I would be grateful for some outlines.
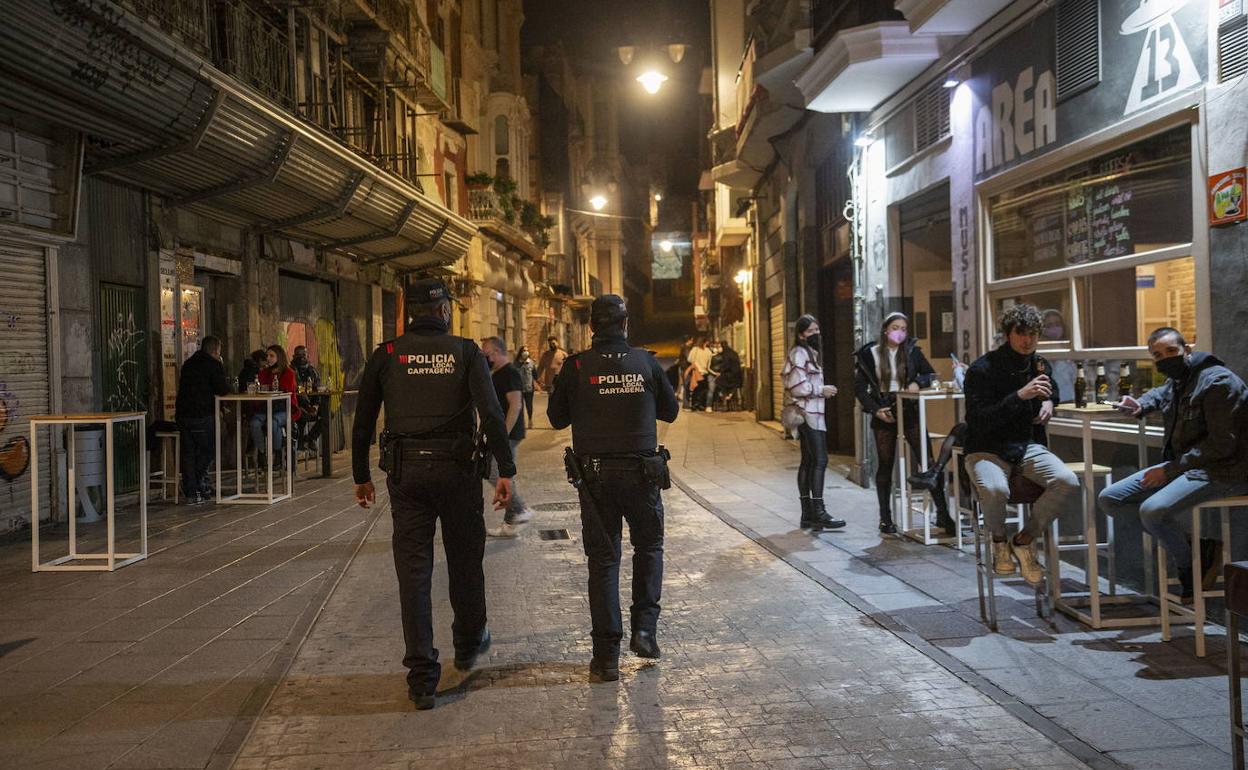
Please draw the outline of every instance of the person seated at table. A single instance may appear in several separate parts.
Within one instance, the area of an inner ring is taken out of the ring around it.
[[[908,333],[908,318],[904,313],[894,312],[886,317],[880,327],[879,339],[863,346],[855,355],[855,390],[857,398],[865,412],[872,415],[871,424],[876,446],[877,464],[875,479],[879,509],[879,531],[884,534],[897,533],[891,509],[892,474],[895,466],[898,437],[897,415],[898,391],[916,392],[931,385],[935,377],[935,371],[916,342]],[[904,405],[906,439],[915,462],[921,457],[918,403],[908,400]],[[949,514],[947,498],[942,477],[936,480],[932,494],[937,514],[936,525],[953,535],[957,526]],[[929,438],[923,435],[922,439],[926,444]]]
[[[289,406],[283,409],[276,403],[272,411],[272,438],[273,466],[275,470],[283,467],[284,430],[291,420],[298,420],[302,414],[299,408],[295,371],[290,367],[284,347],[272,344],[266,350],[266,367],[259,372],[257,379],[262,389],[271,388],[291,394]],[[250,418],[250,430],[253,443],[260,455],[259,466],[266,467],[265,455],[264,424],[267,410],[261,406]]]
[[[1160,410],[1164,419],[1165,428],[1162,463],[1142,470],[1103,489],[1097,500],[1106,515],[1138,514],[1144,529],[1163,543],[1176,568],[1184,600],[1193,595],[1192,548],[1184,531],[1183,518],[1196,504],[1227,497],[1248,495],[1248,389],[1243,381],[1211,353],[1193,352],[1178,329],[1163,327],[1154,331],[1148,339],[1149,353],[1167,382],[1136,399],[1128,395],[1115,405],[1122,412],[1139,418]]]
[[[968,426],[965,445],[968,474],[978,497],[986,527],[991,534],[994,571],[1001,576],[1014,574],[1017,568],[1028,583],[1039,584],[1044,574],[1036,558],[1034,541],[1064,508],[1077,504],[1079,481],[1060,459],[1047,449],[1047,425],[1060,398],[1049,362],[1035,354],[1043,318],[1035,306],[1018,303],[1004,311],[999,325],[1006,342],[973,362],[965,374],[966,421]],[[1005,525],[1006,507],[1010,497],[1010,478],[1017,474],[1043,487],[1044,491],[1032,505],[1031,513],[1020,532],[1008,540]]]
[[[294,348],[291,365],[295,372],[297,383],[301,386],[306,386],[315,391],[321,390],[321,383],[319,374],[309,361],[306,346],[301,345]]]
[[[249,384],[256,381],[260,371],[266,364],[266,351],[262,349],[252,351],[244,361],[238,376],[238,389],[240,393],[247,393]]]
[[[230,390],[222,360],[222,343],[218,337],[208,336],[203,339],[199,350],[188,358],[182,365],[175,402],[175,421],[181,434],[182,453],[180,470],[183,494],[190,505],[197,505],[207,501],[213,493],[208,474],[215,446],[215,419],[216,397],[228,394]]]

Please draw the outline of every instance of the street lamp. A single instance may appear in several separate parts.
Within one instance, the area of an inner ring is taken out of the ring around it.
[[[648,70],[635,79],[641,83],[646,92],[652,95],[657,94],[663,85],[669,78],[664,74],[655,70]]]
[[[606,197],[600,194],[597,194],[590,198],[589,202],[595,211],[600,211],[607,205],[607,201]]]
[[[665,253],[671,253],[674,247],[672,241],[665,239],[660,242],[660,249]]]
[[[657,191],[654,195],[654,200],[657,202],[661,202],[663,198],[662,194],[658,192]]]
[[[734,280],[737,284],[742,285],[748,281],[750,276],[750,271],[741,268],[734,277]]]

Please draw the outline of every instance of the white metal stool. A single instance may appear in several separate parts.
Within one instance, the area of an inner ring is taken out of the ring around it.
[[[162,501],[168,499],[171,485],[173,490],[173,501],[175,505],[179,504],[180,496],[180,432],[169,432],[159,431],[155,433],[160,454],[160,470],[150,474],[151,484],[159,487]],[[170,469],[169,460],[170,456],[169,449],[172,441],[172,473]]]
[[[996,604],[995,581],[1016,576],[999,575],[995,572],[992,561],[991,535],[988,531],[976,493],[972,489],[974,510],[972,520],[975,537],[975,551],[978,594],[981,618],[993,632],[998,631]],[[1056,557],[1052,540],[1044,533],[1046,557],[1042,566],[1044,576],[1040,584],[1033,586],[1036,612],[1037,617],[1047,621],[1051,626],[1055,623],[1049,588],[1050,576],[1050,565]],[[1044,492],[1043,488],[1033,482],[1012,483],[1007,506],[1016,506],[1019,514],[1013,519],[1020,527],[1029,513],[1031,504]],[[1007,524],[1012,522],[1007,517]]]
[[[1087,552],[1092,550],[1083,533],[1089,532],[1089,517],[1096,517],[1096,510],[1087,510],[1086,499],[1082,503],[1082,528],[1079,534],[1059,535],[1059,518],[1054,519],[1051,526],[1052,531],[1051,535],[1059,553],[1070,551],[1082,551]],[[1106,540],[1095,543],[1095,551],[1098,558],[1104,558],[1107,565],[1107,575],[1110,596],[1117,594],[1116,569],[1116,556],[1114,551],[1115,533],[1113,516],[1106,516]],[[1093,463],[1091,470],[1094,479],[1104,478],[1106,487],[1114,481],[1111,467]],[[1081,462],[1069,462],[1064,464],[1082,483],[1085,476],[1085,464]],[[1060,576],[1053,585],[1054,596],[1060,593]]]
[[[1159,538],[1157,545],[1159,602],[1161,606],[1162,639],[1167,642],[1171,640],[1171,614],[1175,615],[1178,623],[1192,623],[1194,627],[1196,655],[1203,658],[1206,654],[1205,627],[1207,620],[1206,599],[1225,597],[1225,587],[1221,575],[1212,589],[1205,590],[1202,579],[1204,568],[1200,545],[1202,529],[1202,511],[1206,509],[1220,509],[1223,564],[1231,564],[1230,509],[1236,507],[1248,507],[1248,495],[1208,501],[1194,506],[1191,512],[1193,592],[1193,605],[1191,609],[1182,603],[1182,597],[1171,593],[1170,586],[1176,581],[1169,578],[1168,554]]]

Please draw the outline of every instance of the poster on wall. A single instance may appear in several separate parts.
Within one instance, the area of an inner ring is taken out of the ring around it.
[[[1235,169],[1211,176],[1208,183],[1209,197],[1210,225],[1215,226],[1231,224],[1248,220],[1248,208],[1245,204],[1246,167]]]
[[[203,334],[202,320],[203,288],[196,286],[182,286],[179,305],[181,324],[182,360],[184,361],[198,351]]]
[[[162,402],[163,418],[172,419],[174,415],[176,399],[178,362],[177,358],[178,340],[176,290],[176,262],[171,252],[161,250],[159,260],[160,306],[160,343]]]

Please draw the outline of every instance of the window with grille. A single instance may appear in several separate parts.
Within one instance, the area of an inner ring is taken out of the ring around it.
[[[943,83],[935,83],[918,94],[907,107],[886,122],[884,132],[887,164],[891,167],[899,164],[921,151],[937,144],[950,134],[950,105],[953,89],[943,87]]]
[[[1101,78],[1100,47],[1100,13],[1098,0],[1061,0],[1057,8],[1056,37],[1056,64],[1057,98],[1059,102],[1098,84]]]
[[[1219,81],[1223,82],[1248,73],[1248,15],[1242,15],[1222,25],[1218,28],[1218,47]]]

